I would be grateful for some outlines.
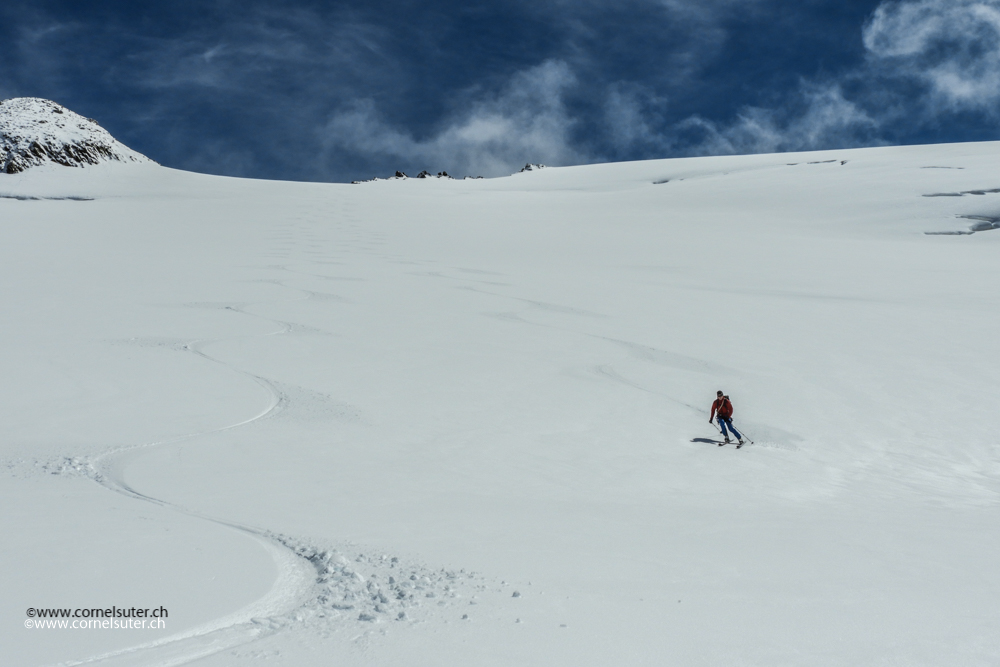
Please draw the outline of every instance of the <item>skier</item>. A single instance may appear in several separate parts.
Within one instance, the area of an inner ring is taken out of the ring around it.
[[[713,402],[709,422],[712,423],[713,419],[717,415],[719,425],[724,436],[725,440],[724,444],[730,443],[729,432],[730,430],[737,439],[740,447],[744,444],[743,437],[734,427],[732,423],[733,406],[728,397],[720,389],[717,393],[717,399]]]

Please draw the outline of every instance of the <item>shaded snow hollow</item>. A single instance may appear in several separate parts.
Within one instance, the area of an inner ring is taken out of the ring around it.
[[[85,118],[51,101],[38,98],[11,98],[0,102],[0,165],[0,173],[14,174],[36,166],[51,163],[74,167],[97,164],[108,161],[148,163],[153,161],[122,144],[93,120]]]

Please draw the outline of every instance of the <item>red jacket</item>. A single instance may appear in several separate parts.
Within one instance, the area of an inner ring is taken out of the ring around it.
[[[710,420],[714,418],[717,412],[718,416],[724,419],[728,419],[732,417],[733,412],[733,408],[732,404],[727,397],[723,397],[714,401],[712,405]]]

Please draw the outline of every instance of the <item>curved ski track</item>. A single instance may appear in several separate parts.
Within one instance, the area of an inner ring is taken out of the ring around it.
[[[212,620],[183,632],[154,641],[62,664],[68,667],[75,665],[155,664],[159,667],[175,667],[277,632],[293,620],[290,615],[320,594],[317,584],[317,551],[262,529],[206,515],[142,493],[128,485],[124,479],[124,470],[130,459],[155,447],[240,428],[274,416],[288,405],[289,397],[268,379],[240,369],[206,353],[202,348],[220,340],[197,340],[172,347],[176,350],[194,354],[211,363],[220,365],[237,374],[250,378],[271,395],[270,405],[258,414],[241,422],[203,432],[193,433],[171,439],[120,448],[100,455],[86,462],[82,472],[106,488],[134,499],[151,503],[249,535],[273,557],[279,573],[270,590],[264,597],[226,616]],[[241,305],[226,304],[225,309],[278,324],[281,329],[264,336],[290,334],[296,329],[294,324],[246,312]],[[283,288],[289,286],[277,281]]]
[[[409,613],[421,608],[420,598],[433,598],[437,607],[468,595],[486,593],[492,587],[478,572],[434,570],[415,564],[404,565],[398,558],[360,553],[348,560],[336,550],[323,550],[298,539],[204,514],[142,493],[126,484],[123,473],[131,459],[156,447],[239,428],[276,416],[290,404],[290,397],[272,381],[208,355],[203,347],[229,338],[171,344],[176,351],[191,353],[254,381],[272,396],[269,406],[254,417],[223,427],[164,440],[119,448],[92,458],[70,459],[68,469],[85,475],[110,490],[136,500],[148,502],[249,535],[271,554],[279,573],[268,594],[241,609],[178,634],[142,644],[81,659],[60,663],[60,667],[81,665],[175,667],[302,625],[309,618],[345,619],[348,609],[361,623],[387,617],[400,621],[413,621]],[[365,242],[347,206],[342,203],[342,230],[353,235],[346,244],[348,251],[377,255],[378,236]],[[324,333],[301,325],[247,312],[244,304],[211,304],[215,306],[279,325],[281,329],[261,336],[293,334],[305,331]],[[307,300],[316,293],[286,284],[281,279],[267,281],[305,294]],[[282,236],[283,251],[287,253],[296,241]],[[285,264],[266,267],[289,271]],[[292,238],[302,229],[291,231]]]
[[[191,353],[253,380],[271,394],[270,405],[257,415],[232,425],[155,442],[122,448],[99,455],[88,462],[86,471],[89,477],[108,489],[134,499],[148,502],[246,534],[254,538],[273,558],[278,570],[278,575],[270,591],[262,598],[226,616],[212,620],[181,633],[150,642],[62,664],[67,666],[99,664],[103,665],[155,663],[159,667],[174,667],[249,642],[277,631],[286,625],[286,617],[313,597],[316,578],[315,566],[278,537],[264,530],[200,513],[142,493],[128,485],[124,479],[124,469],[134,456],[156,447],[239,428],[273,416],[287,405],[288,397],[267,379],[239,369],[205,353],[201,348],[217,340],[198,340],[174,349]],[[292,332],[292,326],[280,321],[283,330],[264,335],[278,335]],[[258,317],[237,308],[229,307],[243,314]]]

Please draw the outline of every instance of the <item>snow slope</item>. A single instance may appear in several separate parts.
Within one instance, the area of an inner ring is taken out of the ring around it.
[[[104,164],[83,170],[46,166],[0,176],[0,274],[4,283],[2,462],[0,554],[3,664],[182,665],[988,665],[1000,654],[1000,576],[996,567],[1000,451],[992,418],[1000,391],[998,234],[978,223],[1000,216],[1000,144],[963,144],[643,162],[545,169],[492,180],[413,179],[342,185],[250,181],[182,173],[150,164]],[[44,630],[23,628],[26,608],[112,606],[168,607],[166,630]],[[739,450],[715,445],[707,410],[719,387],[734,399],[736,421],[756,443]]]
[[[15,174],[32,167],[48,164],[78,167],[113,161],[129,163],[148,163],[152,161],[120,143],[94,121],[83,117],[51,101],[38,98],[12,98],[0,101],[0,173]]]

